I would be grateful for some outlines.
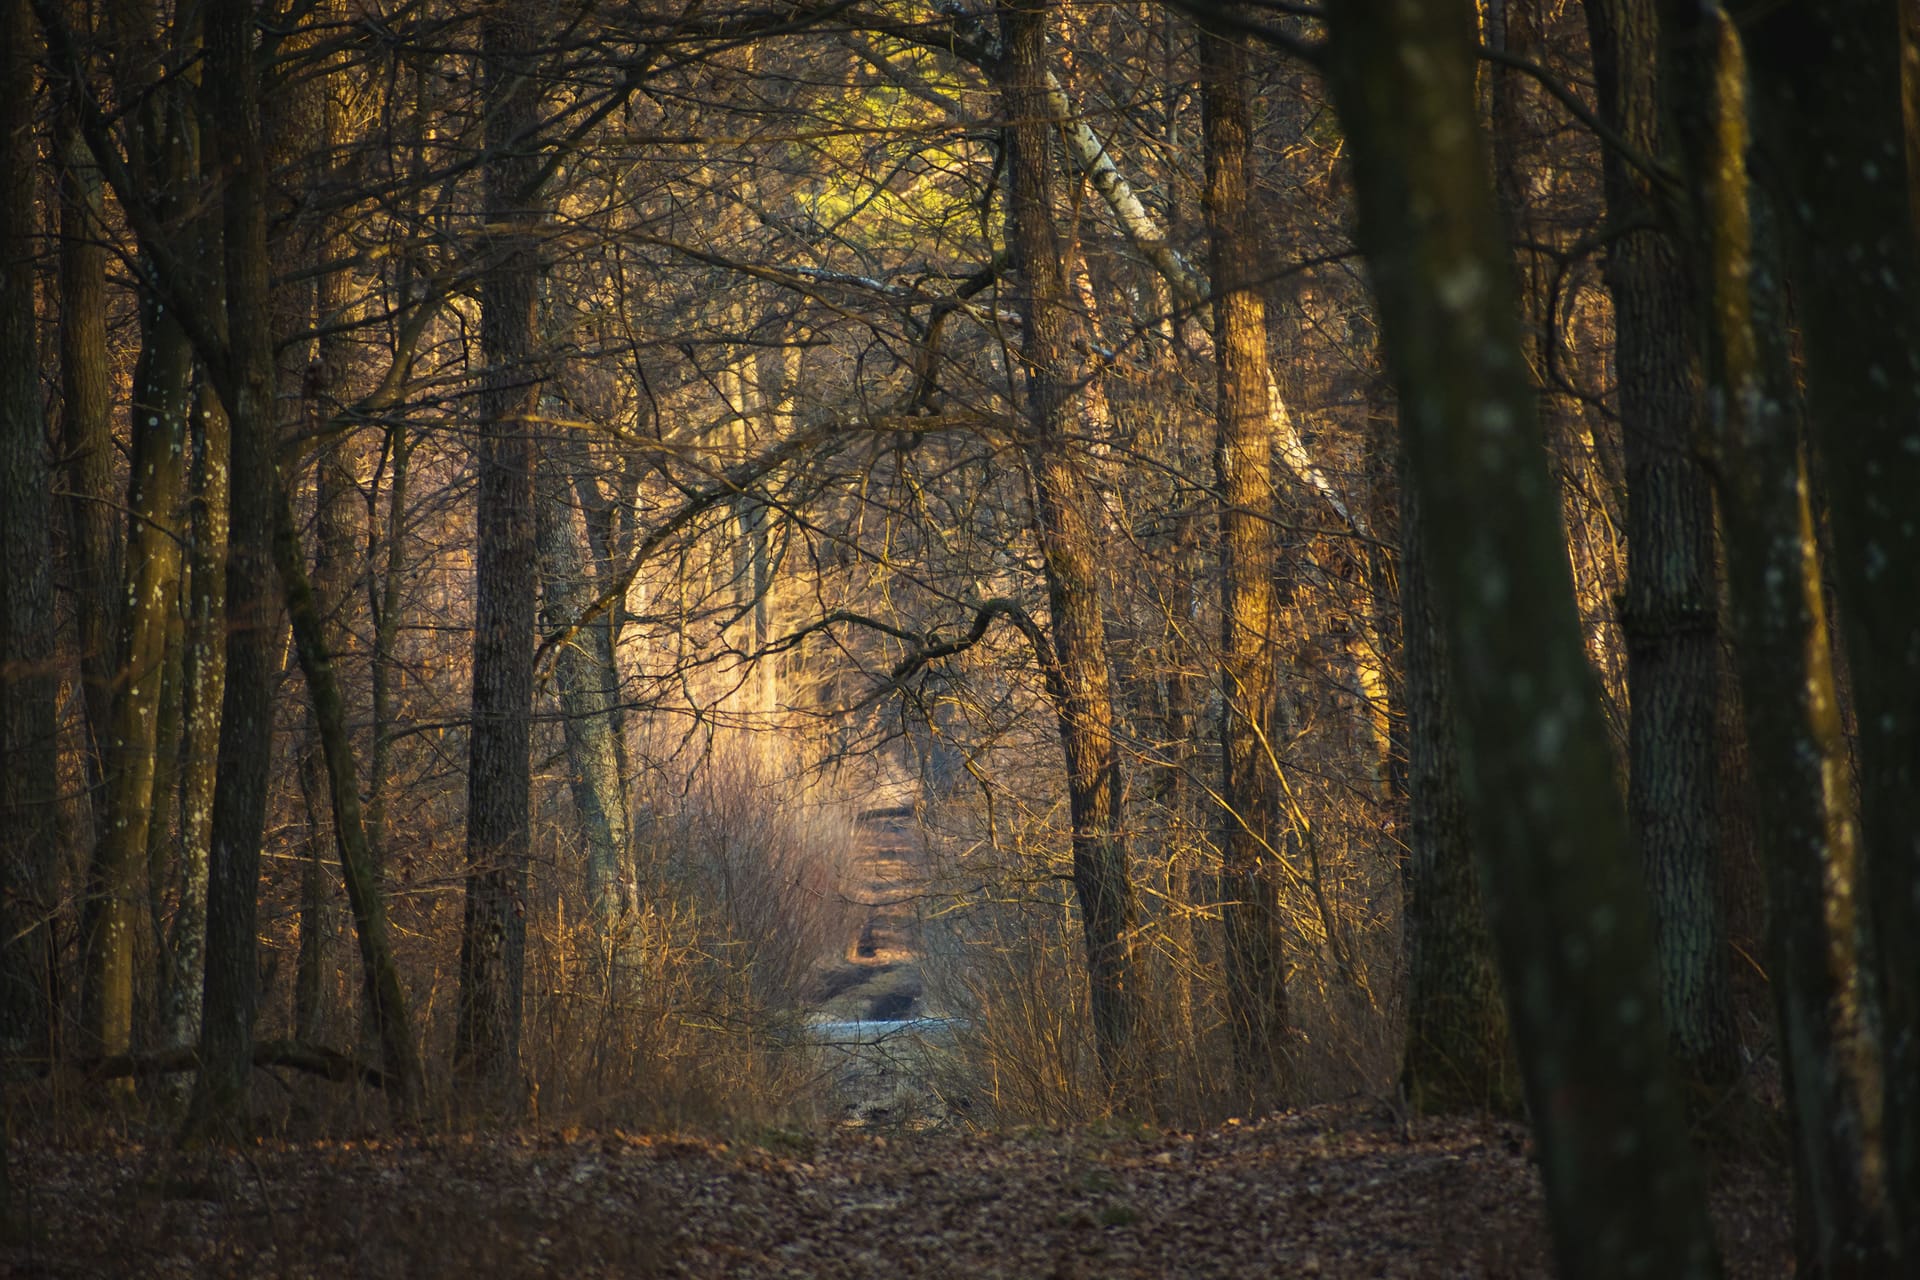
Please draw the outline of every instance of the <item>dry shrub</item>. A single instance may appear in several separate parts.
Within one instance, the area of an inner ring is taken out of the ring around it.
[[[1134,870],[1141,915],[1134,939],[1142,1014],[1134,1053],[1144,1075],[1146,1117],[1177,1124],[1202,1124],[1272,1108],[1391,1091],[1400,1040],[1398,883],[1391,861],[1364,844],[1365,833],[1329,820],[1311,834],[1318,848],[1303,847],[1282,898],[1289,940],[1294,1087],[1285,1099],[1249,1097],[1233,1069],[1220,938],[1223,927],[1215,888],[1218,856],[1209,842],[1189,831],[1136,841]],[[1093,1051],[1080,920],[1068,888],[1067,833],[1037,823],[992,842],[948,837],[943,878],[954,894],[929,933],[928,981],[942,1007],[962,1020],[947,1091],[968,1100],[970,1116],[984,1123],[1068,1123],[1097,1118],[1112,1110]]]
[[[639,908],[607,935],[596,922],[559,915],[530,945],[528,1062],[539,1084],[541,1111],[548,1118],[666,1128],[724,1129],[812,1123],[820,1090],[816,1063],[799,1030],[806,990],[822,960],[844,946],[853,926],[842,882],[853,826],[845,813],[807,802],[796,782],[742,752],[725,760],[707,760],[682,787],[649,796],[635,841]]]

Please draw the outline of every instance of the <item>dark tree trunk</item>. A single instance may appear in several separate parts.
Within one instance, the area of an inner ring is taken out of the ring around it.
[[[1711,489],[1702,460],[1705,392],[1693,289],[1649,177],[1615,146],[1601,151],[1610,221],[1632,229],[1610,245],[1605,277],[1614,301],[1619,408],[1627,483],[1627,579],[1622,617],[1630,708],[1629,814],[1650,889],[1671,1047],[1698,1110],[1709,1108],[1736,1084],[1739,1066],[1726,933],[1718,881],[1719,814],[1717,810],[1718,596]],[[1603,115],[1641,157],[1660,155],[1657,18],[1653,0],[1590,0],[1586,7]]]
[[[1251,194],[1251,125],[1246,93],[1246,54],[1241,36],[1203,29],[1200,62],[1206,161],[1205,213],[1209,232],[1217,379],[1215,454],[1222,562],[1221,730],[1222,888],[1228,1011],[1237,1067],[1251,1099],[1268,1106],[1285,1098],[1291,1083],[1285,947],[1279,897],[1282,849],[1290,831],[1280,794],[1273,714],[1279,677],[1276,533],[1265,305],[1257,287],[1262,261]]]
[[[253,1023],[258,1004],[256,943],[259,873],[273,735],[272,694],[280,619],[273,579],[272,498],[275,482],[275,370],[266,224],[267,174],[261,135],[252,5],[245,0],[210,0],[206,13],[209,156],[217,158],[224,244],[226,345],[215,373],[230,427],[230,519],[226,587],[227,644],[225,686],[211,826],[206,971],[198,1079],[190,1127],[202,1132],[234,1133],[247,1124],[247,1096],[253,1059]]]
[[[1660,9],[1669,30],[1662,77],[1695,191],[1691,214],[1709,324],[1709,375],[1722,411],[1711,444],[1725,542],[1747,732],[1768,878],[1771,967],[1793,1139],[1800,1264],[1807,1275],[1880,1275],[1898,1272],[1887,1250],[1888,1205],[1868,1169],[1869,1128],[1878,1086],[1860,1000],[1855,894],[1859,860],[1846,777],[1848,771],[1811,499],[1787,344],[1787,315],[1771,206],[1749,186],[1747,76],[1740,36],[1724,11],[1675,2]]]
[[[1354,0],[1331,8],[1329,79],[1353,155],[1361,238],[1400,395],[1401,415],[1457,691],[1461,779],[1542,1166],[1559,1267],[1565,1277],[1706,1276],[1718,1273],[1702,1175],[1687,1142],[1679,1093],[1668,1064],[1648,914],[1619,803],[1597,688],[1579,636],[1556,488],[1540,448],[1501,222],[1475,121],[1472,9],[1451,1]]]
[[[46,1056],[51,1051],[54,967],[52,917],[57,864],[56,669],[50,532],[51,492],[35,327],[36,195],[37,162],[30,11],[25,0],[7,0],[0,7],[0,1053]]]
[[[1026,452],[1034,483],[1037,537],[1047,578],[1052,637],[1051,685],[1067,767],[1074,882],[1086,947],[1096,1048],[1107,1083],[1124,1106],[1136,1100],[1139,1064],[1134,1061],[1140,997],[1131,940],[1137,916],[1125,838],[1120,831],[1121,769],[1114,733],[1113,688],[1098,588],[1100,570],[1092,494],[1072,449],[1074,355],[1067,340],[1070,318],[1061,247],[1052,211],[1053,177],[1045,56],[1046,5],[1005,4],[998,11],[1005,48],[1001,94],[1007,129],[1013,249],[1026,285],[1021,301],[1026,325],[1020,360],[1026,374]]]
[[[409,1118],[418,1104],[422,1076],[403,989],[389,946],[385,900],[366,836],[344,700],[333,665],[321,604],[306,576],[289,500],[283,488],[275,493],[274,527],[275,555],[324,756],[331,824],[359,941],[366,1003],[372,1014],[389,1080],[387,1095],[397,1119]]]
[[[504,11],[486,18],[483,28],[487,158],[484,168],[488,264],[481,283],[481,339],[485,363],[478,458],[476,581],[471,742],[468,782],[467,873],[455,1055],[458,1072],[482,1089],[486,1105],[518,1107],[530,824],[530,744],[536,611],[536,533],[533,509],[534,421],[540,388],[535,349],[537,247],[530,228],[538,156],[532,134],[539,102],[526,17]]]
[[[1406,869],[1407,1027],[1402,1082],[1409,1104],[1420,1114],[1486,1110],[1510,1114],[1520,1106],[1520,1082],[1510,1046],[1498,972],[1487,927],[1462,789],[1454,723],[1456,714],[1447,642],[1436,610],[1417,485],[1402,484],[1401,527],[1401,574],[1409,831]]]
[[[1789,225],[1797,306],[1807,359],[1810,420],[1829,493],[1841,621],[1857,714],[1863,876],[1883,1041],[1885,1169],[1898,1251],[1909,1271],[1920,1266],[1920,594],[1913,590],[1920,549],[1916,494],[1920,494],[1920,260],[1903,166],[1907,144],[1901,119],[1901,36],[1893,8],[1863,4],[1820,6],[1798,3],[1773,10],[1751,28],[1759,138],[1785,165],[1787,184],[1781,205],[1798,215]]]

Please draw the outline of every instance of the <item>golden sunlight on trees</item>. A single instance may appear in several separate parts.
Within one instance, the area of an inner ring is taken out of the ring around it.
[[[1913,42],[1895,7],[1507,1],[720,0],[709,4],[9,0],[0,7],[0,1067],[9,1140],[0,1188],[33,1187],[66,1134],[184,1137],[200,1153],[255,1139],[558,1125],[794,1144],[823,1168],[863,1136],[1060,1131],[1075,1202],[1035,1227],[1119,1241],[1208,1219],[1185,1186],[1317,1187],[1331,1133],[1434,1224],[1416,1246],[1377,1231],[1346,1260],[1521,1274],[1548,1264],[1532,1185],[1567,1275],[1773,1273],[1900,1275],[1920,1252],[1920,815],[1915,815],[1917,474]],[[1477,1136],[1517,1226],[1503,1245],[1452,1232],[1481,1210],[1391,1172]],[[1288,1233],[1324,1214],[1273,1207],[1222,1275],[1336,1267]],[[997,1149],[968,1176],[1019,1180],[1030,1165]],[[1145,1246],[1113,1246],[1111,1274],[1153,1274]]]

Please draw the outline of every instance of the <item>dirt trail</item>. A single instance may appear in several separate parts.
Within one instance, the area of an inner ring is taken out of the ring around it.
[[[848,894],[866,908],[837,962],[821,973],[816,1003],[821,1021],[892,1021],[920,1016],[924,990],[920,972],[921,942],[914,894],[922,873],[921,846],[913,827],[910,809],[867,810],[859,819],[861,845],[853,857]]]
[[[813,1022],[841,1100],[843,1122],[852,1126],[925,1127],[947,1119],[950,1105],[935,1082],[930,1047],[945,1042],[948,1032],[937,1009],[929,1008],[922,966],[923,952],[919,896],[925,880],[924,850],[909,807],[868,810],[860,816],[861,845],[853,858],[848,893],[865,908],[838,959],[819,974]]]

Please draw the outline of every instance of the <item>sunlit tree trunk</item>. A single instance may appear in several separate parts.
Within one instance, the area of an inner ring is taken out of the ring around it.
[[[481,247],[488,264],[481,282],[481,339],[485,370],[480,405],[472,718],[468,789],[467,875],[455,1055],[458,1072],[481,1087],[491,1106],[518,1106],[530,831],[530,745],[537,590],[533,428],[539,393],[535,346],[537,250],[529,226],[537,161],[533,138],[539,95],[528,51],[534,40],[525,14],[503,11],[483,20],[483,93],[486,104],[485,220],[490,232]]]
[[[66,109],[62,111],[56,142],[59,148],[61,433],[66,492],[61,501],[73,567],[88,752],[86,773],[96,829],[105,828],[102,752],[110,721],[121,583],[120,542],[113,482],[114,460],[107,339],[106,269],[108,257],[102,188],[97,170]]]
[[[37,141],[30,13],[26,0],[8,0],[0,10],[0,1053],[45,1056],[52,1049],[54,889],[59,850],[56,838],[56,673],[52,582],[50,470],[41,408],[40,365],[35,322],[36,199]]]
[[[128,1052],[132,1026],[136,932],[141,912],[141,862],[146,858],[157,767],[168,632],[178,602],[182,564],[178,517],[184,485],[185,421],[191,389],[192,351],[179,322],[151,295],[142,304],[143,341],[130,412],[133,449],[118,656],[120,672],[113,691],[105,752],[106,820],[89,867],[83,927],[86,959],[82,995],[83,1028],[90,1052],[106,1055]]]
[[[1355,0],[1330,9],[1329,80],[1353,156],[1360,228],[1392,368],[1456,691],[1462,786],[1542,1166],[1560,1273],[1567,1277],[1706,1276],[1718,1273],[1702,1175],[1687,1143],[1679,1090],[1668,1065],[1648,914],[1618,798],[1597,688],[1578,630],[1555,484],[1540,448],[1500,218],[1475,121],[1472,9],[1456,0]]]
[[[1887,1200],[1895,1216],[1896,1249],[1906,1270],[1920,1269],[1920,594],[1912,588],[1920,554],[1920,363],[1920,255],[1903,167],[1907,145],[1901,114],[1901,37],[1894,13],[1878,4],[1795,5],[1773,9],[1751,27],[1758,132],[1774,154],[1787,156],[1788,241],[1793,251],[1795,300],[1805,346],[1809,415],[1830,502],[1841,625],[1857,714],[1863,879],[1880,1016]]]
[[[1627,578],[1622,613],[1630,707],[1629,813],[1650,889],[1666,1013],[1674,1055],[1700,1109],[1711,1107],[1736,1083],[1739,1067],[1725,926],[1718,877],[1717,749],[1719,636],[1712,495],[1702,458],[1705,390],[1693,287],[1644,164],[1661,154],[1658,21],[1653,0],[1590,0],[1586,7],[1603,114],[1636,154],[1604,146],[1602,164],[1610,219],[1626,231],[1609,246],[1605,275],[1614,303],[1617,381],[1627,484]]]
[[[1132,938],[1137,912],[1121,819],[1121,769],[1113,728],[1113,688],[1098,590],[1099,568],[1091,492],[1074,454],[1073,355],[1068,344],[1069,313],[1061,247],[1052,212],[1053,184],[1045,47],[1048,9],[1044,5],[1002,4],[998,11],[1005,51],[1000,94],[1006,113],[1013,249],[1023,277],[1025,334],[1019,356],[1026,377],[1026,451],[1034,489],[1037,538],[1045,570],[1051,615],[1051,687],[1066,759],[1075,887],[1086,947],[1096,1048],[1107,1083],[1125,1105],[1135,1091],[1138,1066],[1133,1060],[1140,1000]]]
[[[1285,1097],[1291,1084],[1285,945],[1280,908],[1281,858],[1290,828],[1281,802],[1273,717],[1279,675],[1276,539],[1265,307],[1257,286],[1262,260],[1253,216],[1246,56],[1239,36],[1203,28],[1200,59],[1207,179],[1204,207],[1209,232],[1217,380],[1215,466],[1219,488],[1222,589],[1221,710],[1222,889],[1228,1009],[1237,1065],[1251,1098],[1268,1105]]]
[[[1859,859],[1808,473],[1790,367],[1784,287],[1771,205],[1750,188],[1747,161],[1750,127],[1744,51],[1730,16],[1718,9],[1671,2],[1659,14],[1671,31],[1663,73],[1688,172],[1696,177],[1692,216],[1709,324],[1709,375],[1720,408],[1711,442],[1738,646],[1736,651],[1768,880],[1771,968],[1793,1140],[1800,1263],[1812,1275],[1891,1275],[1884,1187],[1869,1162],[1879,1082],[1863,1009],[1855,895]]]

